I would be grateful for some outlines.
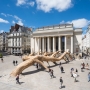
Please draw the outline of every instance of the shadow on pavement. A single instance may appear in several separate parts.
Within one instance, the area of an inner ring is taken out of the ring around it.
[[[26,83],[24,82],[20,82],[20,84]]]
[[[22,75],[27,75],[36,73],[42,71],[44,71],[44,68],[40,69],[32,71],[22,73]]]

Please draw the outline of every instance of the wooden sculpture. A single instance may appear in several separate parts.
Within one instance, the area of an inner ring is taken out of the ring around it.
[[[31,57],[29,58],[28,59],[29,55],[28,57],[25,57],[29,60],[26,60],[18,65],[13,71],[12,70],[11,76],[17,76],[17,75],[22,73],[22,71],[35,63],[39,63],[41,65],[48,71],[49,71],[49,68],[44,65],[43,62],[43,61],[50,62],[48,61],[54,62],[62,60],[67,53],[71,58],[70,53],[66,52],[65,52],[58,58],[47,56],[42,55],[30,56]]]

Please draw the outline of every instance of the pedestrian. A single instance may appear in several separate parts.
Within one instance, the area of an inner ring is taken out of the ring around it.
[[[73,74],[74,68],[71,68],[71,77],[73,77]]]
[[[76,71],[75,71],[77,75],[78,77],[79,75],[78,74],[78,70],[76,68]]]
[[[53,70],[52,69],[49,69],[49,72],[52,80],[52,76],[54,79]]]
[[[61,73],[63,73],[64,70],[62,65],[60,68],[61,69]]]
[[[15,60],[13,60],[13,64],[15,67]]]
[[[62,88],[63,80],[61,76],[60,79],[60,83],[61,85],[60,90]]]
[[[19,79],[19,75],[17,75],[16,78],[16,85],[18,83],[20,85]]]
[[[1,58],[2,63],[3,62],[3,58]]]
[[[85,63],[84,62],[82,63],[83,69],[85,69]]]
[[[82,70],[84,69],[83,64],[82,62],[81,65],[81,72],[85,72]]]
[[[61,66],[61,61],[59,65]]]
[[[90,71],[88,74],[88,83],[90,80]]]
[[[53,79],[55,77],[53,73],[54,72],[51,68],[51,72]]]
[[[36,67],[38,71],[38,63],[36,63]]]
[[[16,59],[16,64],[17,66],[18,62]]]
[[[50,70],[49,68],[49,72],[51,79],[52,77],[51,68]]]
[[[74,82],[77,82],[76,77],[77,79],[77,75],[75,71],[73,74],[74,79],[75,78]]]
[[[59,64],[59,68],[61,68],[61,61]]]

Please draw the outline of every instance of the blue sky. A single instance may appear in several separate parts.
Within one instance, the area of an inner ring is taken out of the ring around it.
[[[74,27],[79,28],[83,28],[84,33],[85,33],[88,25],[89,25],[90,21],[90,0],[0,0],[0,32],[5,31],[9,31],[10,27],[16,23],[29,27],[37,28],[38,27],[53,25],[60,24],[69,23],[73,23],[74,25]]]

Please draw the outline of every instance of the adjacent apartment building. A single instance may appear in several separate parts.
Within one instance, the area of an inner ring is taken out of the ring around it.
[[[83,47],[82,48],[84,53],[89,54],[90,54],[90,25],[88,25],[87,31],[85,35],[82,40],[82,43]]]
[[[6,32],[2,32],[4,33],[0,33],[0,51],[7,51],[8,47],[8,38],[7,40],[8,33]]]
[[[16,26],[11,26],[10,32],[8,36],[8,52],[10,52],[12,54],[16,54],[29,53],[31,52],[31,48],[30,44],[31,46],[31,41],[30,37],[32,32],[32,29],[24,26],[21,26],[17,24],[14,25]]]

